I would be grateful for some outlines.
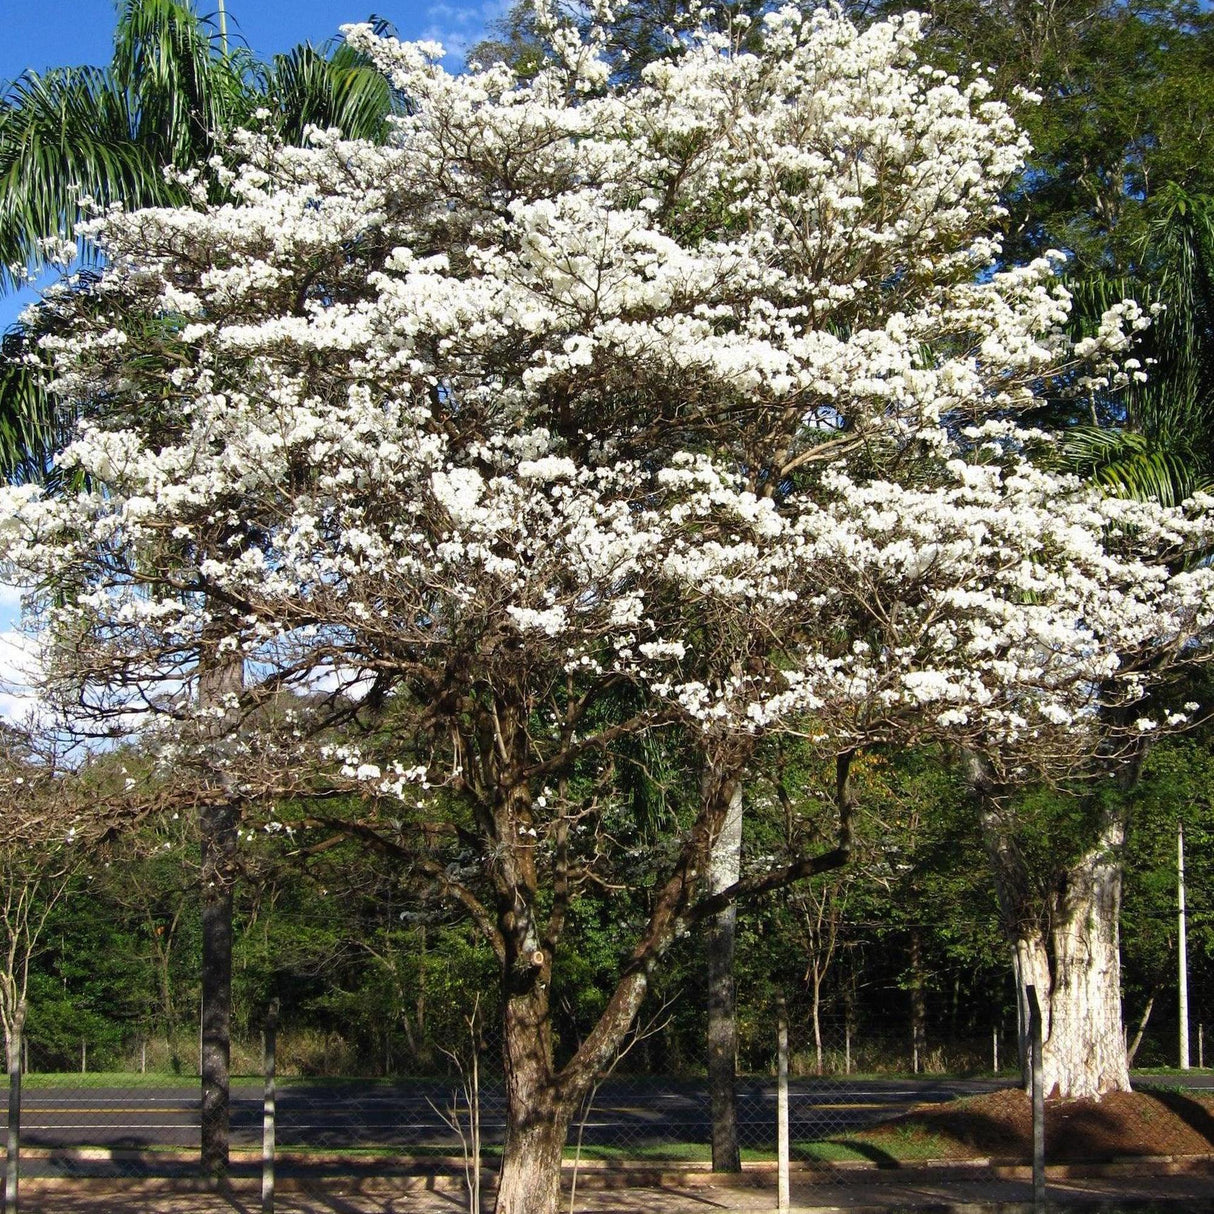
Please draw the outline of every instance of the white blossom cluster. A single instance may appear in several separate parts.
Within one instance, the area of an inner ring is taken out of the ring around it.
[[[912,14],[859,32],[836,11],[769,16],[757,54],[705,33],[634,86],[615,88],[595,43],[561,31],[557,55],[528,80],[501,66],[455,78],[435,65],[435,49],[347,31],[411,101],[387,147],[316,131],[310,148],[281,150],[248,138],[226,202],[105,215],[88,226],[108,262],[96,289],[47,297],[65,321],[42,350],[57,393],[79,420],[59,463],[79,487],[54,496],[25,485],[0,497],[0,552],[8,571],[44,596],[50,690],[87,718],[145,705],[186,713],[204,648],[244,664],[244,697],[374,682],[404,688],[454,723],[476,688],[536,712],[552,688],[629,683],[654,719],[675,711],[720,732],[795,727],[843,746],[918,730],[1031,749],[1048,734],[1089,730],[1101,704],[1132,702],[1172,659],[1192,653],[1214,611],[1210,573],[1179,558],[1210,539],[1208,501],[1177,510],[1109,502],[1028,462],[1014,416],[1047,388],[1111,382],[1143,316],[1126,302],[1079,348],[1062,333],[1070,305],[1051,257],[1017,268],[999,262],[999,192],[1021,165],[1028,145],[981,78],[966,85],[918,62],[919,19]],[[404,794],[428,769],[329,756],[337,775]],[[550,716],[550,745],[576,745],[577,731]]]

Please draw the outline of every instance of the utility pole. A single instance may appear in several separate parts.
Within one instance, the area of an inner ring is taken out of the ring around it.
[[[217,18],[221,49],[221,53],[224,60],[227,60],[228,56],[227,26],[226,17],[225,0],[217,0]]]
[[[1187,976],[1187,952],[1183,820],[1178,818],[1177,832],[1178,920],[1178,968],[1179,1036],[1179,1067],[1183,1070],[1190,1070],[1189,1029],[1189,1010]]]

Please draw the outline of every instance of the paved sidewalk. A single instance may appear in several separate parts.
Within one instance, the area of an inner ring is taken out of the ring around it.
[[[1026,1179],[975,1180],[937,1179],[921,1174],[844,1183],[808,1183],[793,1177],[792,1206],[795,1212],[847,1211],[856,1214],[894,1210],[970,1214],[982,1211],[1009,1214],[1031,1211],[1031,1185]],[[23,1214],[126,1214],[261,1214],[260,1192],[257,1186],[242,1184],[226,1195],[197,1192],[149,1191],[98,1182],[43,1189],[31,1185],[19,1204]],[[763,1214],[776,1208],[775,1189],[765,1183],[719,1184],[632,1187],[579,1186],[574,1203],[575,1214]],[[1050,1205],[1125,1211],[1136,1209],[1214,1211],[1214,1179],[1209,1174],[1060,1179],[1049,1182],[1047,1197]],[[303,1191],[280,1192],[275,1214],[460,1214],[468,1208],[464,1191],[454,1186],[374,1189],[370,1183],[352,1187],[338,1180]],[[567,1192],[561,1208],[569,1210]]]

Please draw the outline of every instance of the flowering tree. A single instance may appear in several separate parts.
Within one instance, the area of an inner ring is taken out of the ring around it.
[[[624,1039],[663,952],[678,933],[734,900],[844,863],[850,846],[851,759],[865,745],[944,737],[963,744],[1004,778],[1065,771],[1117,735],[1111,727],[1210,622],[1211,576],[1174,560],[1210,530],[1204,512],[1105,502],[1030,461],[1044,440],[1013,421],[1046,385],[1104,378],[1140,318],[1132,304],[1111,311],[1098,337],[1074,347],[1061,334],[1069,303],[1048,262],[999,268],[995,201],[1025,149],[1003,106],[916,62],[914,17],[859,32],[835,13],[768,17],[758,55],[708,32],[634,84],[614,86],[597,45],[553,23],[547,66],[525,81],[503,66],[455,79],[434,66],[435,51],[349,32],[412,101],[390,147],[317,134],[308,150],[248,146],[228,203],[110,215],[93,228],[109,267],[87,299],[53,295],[67,335],[43,344],[56,388],[81,417],[61,460],[86,488],[51,499],[32,486],[6,490],[0,520],[4,560],[47,595],[47,693],[81,729],[140,713],[170,722],[179,750],[205,764],[216,795],[237,801],[277,790],[361,790],[363,816],[337,821],[467,910],[500,961],[509,1124],[497,1205],[502,1214],[555,1211],[561,1147],[571,1114]],[[629,739],[662,728],[695,759],[702,780],[600,1020],[577,1048],[558,1058],[550,1018],[554,964],[571,904],[612,855],[627,815],[615,776]],[[702,895],[710,851],[763,733],[799,730],[837,762],[838,845]],[[336,745],[316,729],[341,714],[375,725],[364,746]]]

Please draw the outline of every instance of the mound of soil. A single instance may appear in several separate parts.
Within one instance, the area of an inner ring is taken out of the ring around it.
[[[1214,1154],[1214,1099],[1190,1093],[1143,1091],[1111,1094],[1099,1100],[1048,1100],[1045,1107],[1046,1159],[1051,1163],[1099,1161],[1138,1156]],[[1031,1099],[1021,1090],[1005,1090],[937,1105],[923,1105],[862,1135],[868,1145],[896,1157],[904,1153],[901,1148],[914,1138],[939,1144],[941,1158],[991,1157],[1026,1161],[1031,1159],[1032,1137]]]

